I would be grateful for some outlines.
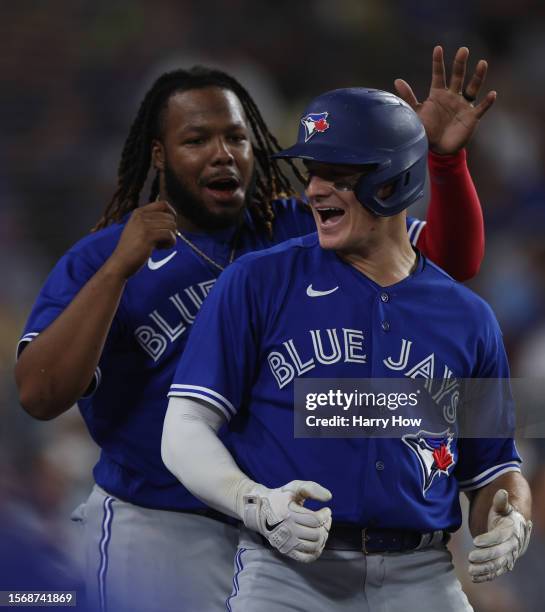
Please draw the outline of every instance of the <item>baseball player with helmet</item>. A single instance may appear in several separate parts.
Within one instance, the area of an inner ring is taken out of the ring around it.
[[[251,97],[237,81],[223,72],[203,68],[163,74],[144,97],[123,149],[116,192],[94,231],[75,245],[60,259],[40,292],[21,338],[16,374],[22,406],[36,419],[53,419],[77,403],[93,439],[102,449],[94,474],[96,484],[88,500],[73,514],[83,527],[86,555],[88,595],[93,609],[128,610],[221,610],[230,591],[236,535],[229,519],[195,499],[164,466],[159,452],[169,386],[198,311],[222,270],[241,255],[314,231],[315,226],[306,206],[292,197],[279,197],[293,192],[288,180],[271,154],[280,150]],[[483,233],[480,206],[465,161],[464,148],[484,107],[474,107],[454,90],[433,85],[428,100],[418,107],[434,140],[434,150],[429,155],[431,194],[428,223],[408,220],[409,238],[461,279],[475,274],[482,257]],[[151,168],[155,174],[148,203],[140,206],[141,192]],[[470,83],[476,92],[486,70],[486,63],[480,62]],[[454,71],[466,71],[467,49],[457,52]],[[454,214],[466,237],[460,241],[456,224],[454,239],[449,239]],[[441,49],[434,51],[435,70],[443,70]],[[413,95],[406,84],[400,83],[408,97]],[[445,101],[452,105],[445,114]]]
[[[441,433],[416,429],[402,438],[294,438],[293,404],[295,378],[425,378],[434,386],[447,378],[508,378],[509,371],[499,326],[489,306],[412,247],[405,230],[407,208],[422,196],[426,168],[427,138],[421,122],[411,107],[393,94],[371,89],[355,88],[330,91],[313,100],[301,117],[297,143],[275,157],[303,159],[308,172],[307,196],[318,232],[237,260],[220,278],[200,312],[172,384],[162,440],[163,460],[193,494],[210,506],[243,522],[235,564],[234,589],[226,607],[234,611],[314,610],[319,611],[471,610],[455,574],[446,542],[461,523],[459,492],[466,491],[470,499],[470,528],[475,537],[468,570],[475,581],[490,580],[510,569],[526,549],[531,531],[529,487],[520,472],[520,459],[512,438],[457,438],[455,424]],[[228,422],[228,449],[215,434]]]

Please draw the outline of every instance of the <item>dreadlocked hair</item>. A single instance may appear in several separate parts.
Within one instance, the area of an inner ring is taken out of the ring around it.
[[[188,70],[181,69],[166,73],[159,77],[144,97],[124,145],[118,169],[117,187],[102,216],[92,231],[96,231],[121,220],[124,215],[138,207],[141,192],[148,175],[151,163],[152,141],[161,137],[163,119],[170,97],[178,92],[209,87],[217,87],[231,91],[237,96],[245,112],[253,137],[253,148],[256,161],[255,196],[248,209],[257,228],[266,230],[270,235],[275,214],[272,202],[276,199],[296,194],[288,178],[279,166],[278,160],[270,157],[282,148],[269,130],[256,104],[245,88],[233,77],[222,71],[200,66],[196,66]],[[159,192],[159,177],[157,173],[152,183],[149,201],[155,200]],[[302,175],[291,160],[286,160],[298,180],[304,182]]]

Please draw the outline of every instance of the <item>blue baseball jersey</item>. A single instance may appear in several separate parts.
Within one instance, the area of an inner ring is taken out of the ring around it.
[[[488,304],[421,255],[414,273],[394,285],[383,288],[340,259],[333,251],[321,250],[316,233],[237,260],[220,278],[194,324],[186,351],[176,371],[169,395],[196,397],[217,408],[230,422],[229,447],[241,469],[257,482],[274,488],[294,479],[313,480],[332,490],[333,521],[362,526],[414,529],[425,532],[440,529],[456,530],[461,522],[458,490],[479,488],[507,471],[519,471],[520,460],[512,439],[457,439],[452,431],[438,441],[417,435],[400,438],[294,438],[293,403],[295,378],[362,378],[421,377],[431,379],[454,378],[503,378],[509,375],[501,332]]]
[[[198,311],[217,279],[219,272],[179,238],[173,248],[155,251],[142,269],[128,280],[115,316],[91,386],[78,405],[92,437],[101,449],[100,459],[94,469],[95,481],[109,493],[134,504],[152,508],[183,510],[203,509],[204,505],[193,497],[165,467],[160,454],[162,428],[168,402],[167,395],[172,378]],[[59,260],[46,281],[34,305],[18,347],[18,352],[58,317],[88,280],[93,276],[115,249],[126,222],[107,227],[82,239]],[[261,249],[315,231],[315,225],[311,214],[295,199],[275,201],[275,216],[272,239],[263,232],[257,232],[248,213],[238,236],[235,256]],[[228,265],[232,248],[234,228],[209,234],[184,234],[200,249],[221,265]],[[406,227],[413,237],[421,230],[425,222],[410,219]]]

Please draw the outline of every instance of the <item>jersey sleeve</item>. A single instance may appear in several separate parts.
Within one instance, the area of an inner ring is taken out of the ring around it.
[[[521,459],[517,451],[513,437],[504,437],[507,433],[514,432],[515,423],[514,404],[509,381],[509,367],[500,329],[495,317],[490,311],[489,322],[484,321],[485,334],[478,365],[475,371],[474,379],[482,379],[486,386],[486,398],[470,403],[469,409],[474,413],[467,416],[476,419],[477,425],[475,431],[499,432],[497,437],[465,437],[458,441],[459,456],[454,474],[462,491],[469,491],[485,486],[504,473],[515,471],[520,472]]]
[[[407,230],[410,242],[413,246],[417,246],[420,236],[427,222],[408,216],[407,216],[406,220]]]
[[[458,281],[468,280],[477,274],[484,255],[484,224],[481,205],[466,162],[466,153],[463,149],[454,155],[440,155],[430,152],[428,156],[428,164],[430,180],[430,199],[425,226],[422,227],[416,239],[416,246],[430,259]]]
[[[254,377],[258,356],[257,332],[259,325],[253,292],[247,270],[236,261],[222,274],[204,303],[193,325],[186,348],[178,365],[169,393],[169,397],[191,397],[216,407],[229,420],[244,402]]]
[[[16,353],[17,359],[28,344],[57,319],[91,277],[96,273],[102,262],[91,261],[79,252],[69,251],[58,261],[46,280],[37,298],[27,321],[22,335],[18,343]],[[100,383],[101,374],[100,367],[96,368],[93,380],[84,397],[91,395]],[[115,318],[109,334],[114,335],[117,324]]]

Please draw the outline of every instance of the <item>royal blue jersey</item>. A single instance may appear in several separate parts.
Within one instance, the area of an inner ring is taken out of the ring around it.
[[[501,333],[490,307],[481,299],[421,255],[416,270],[405,279],[384,289],[333,253],[320,248],[316,233],[237,260],[220,278],[194,324],[187,348],[177,369],[169,395],[196,397],[219,409],[230,422],[229,447],[241,469],[256,481],[273,488],[295,479],[316,481],[332,491],[332,520],[353,525],[412,529],[425,532],[441,529],[456,530],[461,522],[458,490],[479,488],[506,471],[519,471],[520,460],[512,439],[475,439],[446,436],[438,455],[417,436],[400,438],[294,438],[293,399],[295,378],[364,378],[421,377],[430,379],[455,378],[506,378],[509,374]]]
[[[112,325],[90,389],[78,404],[91,435],[101,449],[101,456],[93,471],[96,482],[109,493],[132,503],[153,508],[187,510],[204,508],[203,504],[194,498],[164,466],[160,452],[163,421],[168,403],[167,392],[196,315],[220,272],[179,238],[172,249],[155,251],[142,269],[128,280]],[[124,228],[125,222],[112,225],[82,239],[61,258],[49,276],[39,295],[25,327],[17,352],[52,323],[112,253]],[[295,199],[275,201],[275,218],[272,238],[256,230],[248,214],[237,238],[235,256],[264,248],[316,230],[312,215]],[[222,266],[230,261],[234,229],[207,234],[184,234],[201,250]],[[415,241],[424,223],[411,218],[406,227]]]

